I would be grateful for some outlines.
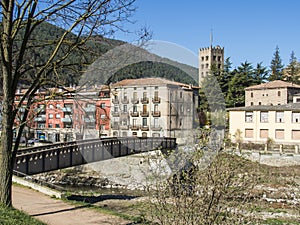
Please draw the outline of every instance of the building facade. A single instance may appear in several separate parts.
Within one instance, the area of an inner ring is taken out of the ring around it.
[[[219,47],[221,46],[212,47],[212,44],[210,47],[204,48],[200,48],[199,51],[198,62],[199,60],[199,85],[201,84],[204,77],[209,74],[210,71],[213,65],[215,65],[216,69],[222,70],[224,65],[224,48]]]
[[[252,86],[245,88],[245,106],[262,105],[281,105],[291,103],[293,102],[293,98],[296,94],[300,93],[300,85],[298,85],[291,83],[285,82],[280,80],[276,80],[270,82]]]
[[[52,88],[37,92],[34,98],[34,103],[30,105],[25,129],[23,133],[26,139],[32,138],[43,139],[54,142],[60,142],[71,141],[81,139],[96,138],[110,135],[110,122],[109,118],[110,110],[110,96],[109,88],[106,86],[99,86],[101,87],[85,88],[78,90],[75,88],[61,88],[63,89]],[[27,102],[24,101],[20,109],[15,122],[15,128],[19,125],[22,117],[25,111]],[[19,105],[20,100],[26,91],[26,89],[16,91],[15,106]]]
[[[145,78],[141,79],[130,79],[121,81],[112,85],[111,89],[111,121],[112,135],[123,137],[129,136],[152,137],[171,137],[182,138],[195,126],[196,110],[198,106],[198,88],[188,85],[159,78]]]
[[[230,125],[229,130],[230,138],[234,143],[239,137],[243,142],[262,143],[266,143],[267,139],[270,138],[276,142],[274,143],[287,144],[300,144],[300,103],[290,103],[292,104],[278,105],[261,105],[255,106],[241,107],[229,109],[229,123]],[[238,133],[242,136],[237,137]]]

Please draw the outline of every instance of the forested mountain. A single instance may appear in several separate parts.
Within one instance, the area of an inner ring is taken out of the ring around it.
[[[56,71],[49,71],[44,75],[44,79],[48,81],[47,85],[60,86],[78,85],[83,78],[83,76],[90,65],[108,51],[113,49],[118,46],[125,44],[123,41],[105,38],[100,36],[92,36],[88,42],[77,48],[70,54],[64,62],[57,66]],[[180,82],[191,84],[196,84],[197,80],[193,79],[185,72],[178,68],[184,68],[185,71],[193,71],[194,75],[198,73],[196,68],[170,60],[148,53],[146,54],[154,55],[150,58],[155,58],[157,62],[146,61],[127,66],[121,69],[114,74],[110,75],[109,79],[105,79],[106,83],[115,82],[122,79],[131,78],[154,77],[162,77]],[[64,30],[58,27],[48,23],[44,23],[37,27],[32,36],[29,47],[26,52],[24,62],[24,69],[26,72],[20,81],[20,85],[25,87],[31,83],[40,66],[43,65],[55,49],[57,43],[64,32]],[[65,43],[58,53],[56,58],[59,59],[68,53],[68,49],[72,47],[70,43]],[[77,35],[70,35],[69,40],[75,39]],[[20,50],[20,46],[15,46],[15,51]],[[101,74],[101,76],[108,76],[105,74]],[[18,38],[21,39],[22,35]]]

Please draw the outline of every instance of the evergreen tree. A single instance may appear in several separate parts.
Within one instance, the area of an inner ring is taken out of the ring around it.
[[[277,45],[275,51],[273,58],[271,62],[271,67],[270,65],[271,71],[271,75],[270,75],[268,80],[271,81],[278,80],[282,80],[283,76],[283,67],[284,67],[282,63],[281,56],[280,58],[279,49]]]
[[[254,75],[254,71],[252,66],[251,63],[250,63],[246,61],[239,66],[238,69],[234,70],[233,73],[234,75],[232,79],[229,83],[229,88],[228,93],[226,98],[227,106],[231,107],[244,106],[245,102],[245,92],[244,90],[245,88],[255,84],[255,81],[253,77]]]
[[[227,95],[228,90],[228,86],[230,81],[232,78],[232,71],[231,73],[232,62],[230,61],[230,57],[229,57],[225,59],[223,70],[221,72],[220,76],[217,77],[217,79],[219,83],[221,89],[224,95]]]
[[[294,51],[292,51],[290,58],[289,64],[286,69],[285,80],[286,80],[293,83],[299,84],[299,73],[300,71],[299,64],[295,55]]]
[[[266,67],[265,68],[262,64],[262,62],[258,63],[257,64],[255,70],[254,68],[253,80],[254,78],[254,83],[256,84],[260,84],[267,80],[268,76],[269,76],[269,72]]]

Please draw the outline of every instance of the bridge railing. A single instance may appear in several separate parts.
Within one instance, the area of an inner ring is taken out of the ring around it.
[[[70,142],[62,144],[57,144],[45,146],[41,146],[19,151],[16,158],[14,170],[30,175],[55,170],[84,164],[104,160],[131,155],[154,150],[159,150],[176,149],[176,138],[154,137],[145,138],[131,137],[129,138],[111,138],[87,140],[76,142]]]

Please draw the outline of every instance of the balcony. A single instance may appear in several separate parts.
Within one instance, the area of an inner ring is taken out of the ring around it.
[[[153,103],[160,103],[161,102],[161,98],[159,97],[154,97],[152,100]]]
[[[153,125],[152,127],[151,125],[151,130],[155,131],[159,131],[163,128],[159,125]]]
[[[140,127],[141,131],[149,131],[149,127],[150,126],[144,125]]]
[[[119,104],[119,99],[117,98],[113,98],[112,101],[113,104]]]
[[[140,114],[142,117],[148,117],[149,116],[149,112],[147,111],[141,111]]]
[[[132,104],[138,104],[139,103],[139,99],[137,98],[132,98],[131,101]]]
[[[84,122],[87,123],[95,123],[96,122],[95,118],[84,118]]]
[[[46,122],[46,117],[39,116],[35,118],[34,121],[37,122]]]
[[[140,129],[140,126],[138,125],[131,125],[130,128],[131,130],[136,131]]]
[[[141,103],[144,104],[148,104],[149,102],[149,98],[145,97],[141,98]]]
[[[118,130],[119,128],[119,123],[113,123],[115,124],[111,124],[111,128],[115,130]]]
[[[121,114],[124,115],[128,115],[130,113],[127,111],[121,111]]]
[[[65,113],[72,113],[72,108],[64,107],[60,109]]]
[[[88,113],[95,112],[96,111],[96,107],[94,106],[91,106],[84,108],[84,111]]]
[[[161,116],[161,112],[159,111],[152,111],[152,116],[155,117],[160,117]]]
[[[120,125],[120,129],[123,130],[129,130],[129,125]]]
[[[72,123],[72,119],[69,117],[64,117],[66,118],[61,118],[61,122],[66,123]]]
[[[139,112],[136,111],[134,112],[131,111],[130,113],[131,117],[138,117],[139,116]]]
[[[120,113],[115,111],[113,111],[112,114],[113,117],[119,117],[120,115]]]
[[[121,99],[122,104],[128,104],[129,102],[128,98],[126,97],[125,97]]]

